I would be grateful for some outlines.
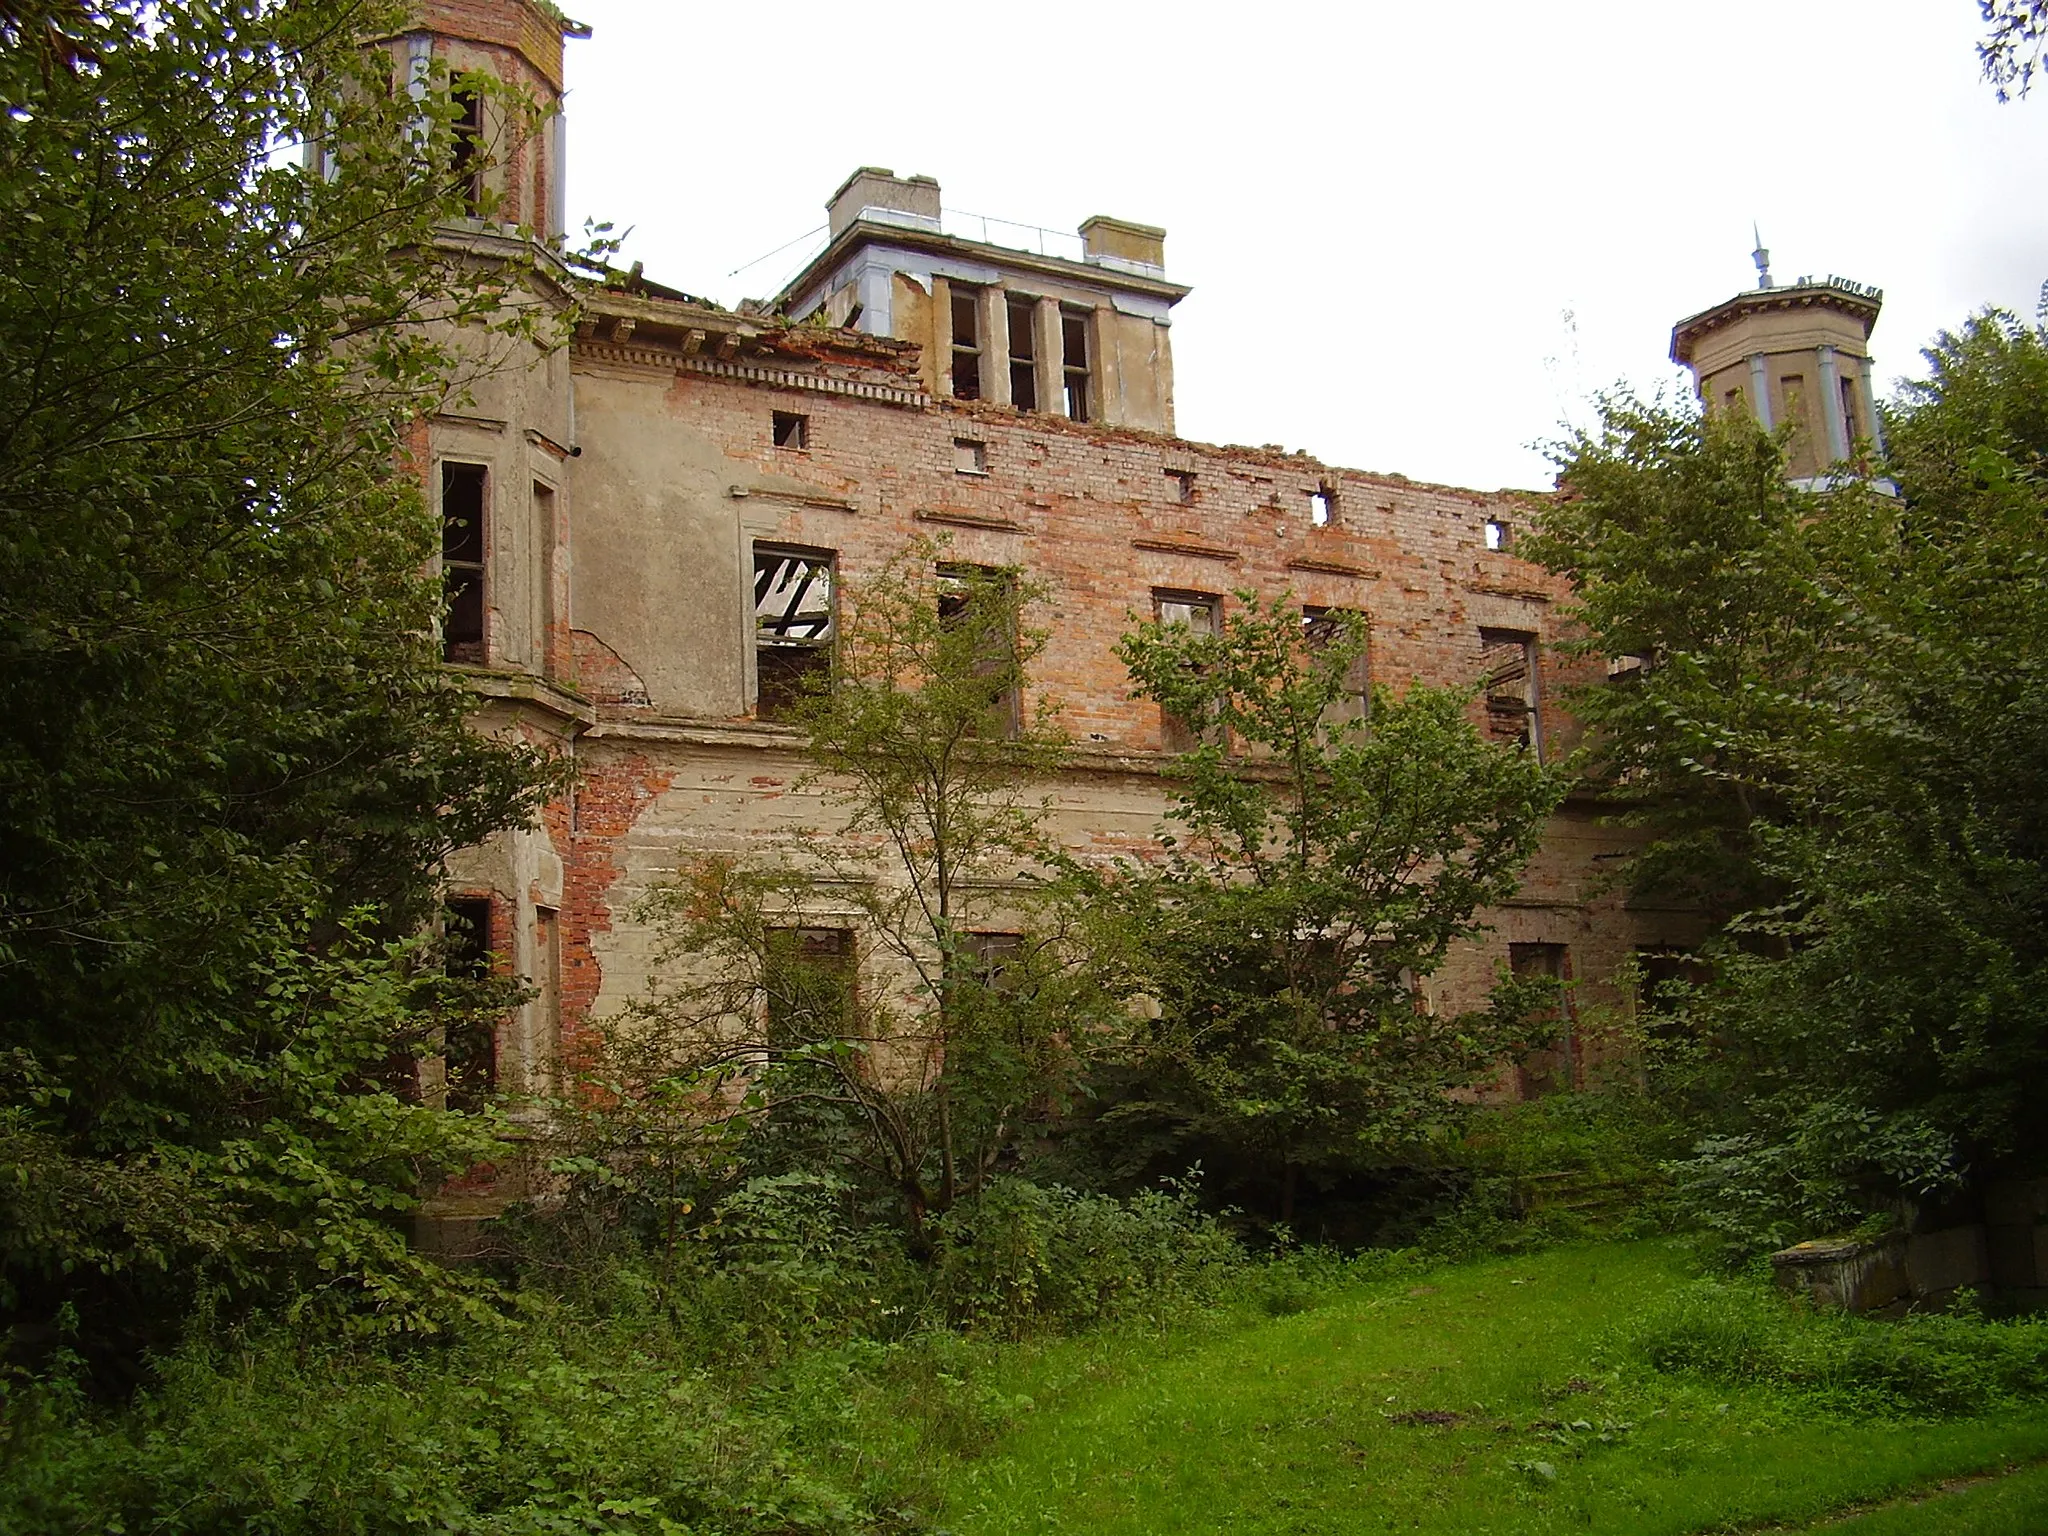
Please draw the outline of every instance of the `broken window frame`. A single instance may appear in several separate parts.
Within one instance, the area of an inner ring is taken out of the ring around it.
[[[453,124],[448,168],[452,186],[459,192],[465,211],[472,217],[481,217],[484,198],[484,145],[485,141],[484,98],[481,90],[458,88],[451,93],[451,100],[457,111]]]
[[[809,417],[801,413],[777,410],[771,412],[771,441],[776,448],[796,451],[807,450],[809,446]]]
[[[1370,621],[1362,610],[1338,606],[1303,605],[1301,619],[1304,648],[1313,653],[1334,640],[1348,636],[1356,624],[1367,642],[1345,671],[1345,695],[1325,711],[1322,723],[1326,728],[1349,722],[1366,720],[1369,716],[1371,675]]]
[[[838,577],[835,551],[758,542],[753,547],[754,718],[768,722],[785,720],[806,693],[808,678],[821,675],[829,679],[836,646]],[[821,576],[825,590],[822,608],[804,606]],[[779,612],[764,615],[764,605],[786,591],[789,595]]]
[[[954,473],[973,476],[986,476],[989,472],[987,466],[987,445],[984,441],[967,438],[954,438]]]
[[[967,286],[949,286],[950,381],[953,398],[964,400],[984,399],[982,368],[985,339],[982,312],[982,288]]]
[[[1194,471],[1167,469],[1162,472],[1173,487],[1173,500],[1175,504],[1187,506],[1195,504],[1196,496],[1196,475]]]
[[[969,562],[947,561],[936,564],[934,573],[937,613],[942,626],[965,614],[978,588],[1014,589],[1017,580],[1014,570]],[[1022,735],[1023,713],[1020,680],[1014,678],[1009,686],[989,696],[988,713],[997,726],[996,739],[1013,740]],[[977,671],[1008,672],[1015,668],[1017,636],[1013,631],[1004,636],[991,636],[992,644],[1005,646],[1004,654],[990,654],[977,665]]]
[[[488,466],[474,461],[442,459],[439,478],[442,533],[440,561],[443,601],[440,636],[443,661],[462,665],[486,665],[488,660],[490,509],[492,478]],[[473,514],[465,488],[460,505],[454,504],[458,486],[475,488]]]
[[[1497,741],[1512,739],[1542,762],[1544,749],[1541,715],[1539,635],[1531,631],[1481,626],[1479,633],[1482,690],[1488,715],[1488,736]]]
[[[1008,322],[1008,362],[1011,404],[1019,411],[1038,412],[1036,311],[1038,302],[1029,296],[1006,292],[1004,300]]]
[[[1093,311],[1062,308],[1060,312],[1061,361],[1063,390],[1062,407],[1069,420],[1084,422],[1090,420],[1092,406],[1090,378],[1095,348],[1091,338]]]

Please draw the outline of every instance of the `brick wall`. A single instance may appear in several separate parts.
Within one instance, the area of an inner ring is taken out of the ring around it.
[[[1246,587],[1268,597],[1291,589],[1295,603],[1360,608],[1373,625],[1373,675],[1384,681],[1470,684],[1478,679],[1480,626],[1557,636],[1564,584],[1543,569],[1484,547],[1485,520],[1527,523],[1531,501],[1334,468],[1302,455],[1204,445],[946,401],[920,411],[678,373],[660,382],[659,418],[715,447],[734,473],[795,483],[847,509],[790,504],[764,537],[835,550],[851,583],[917,535],[949,537],[956,559],[1021,566],[1053,587],[1052,603],[1037,618],[1054,636],[1038,668],[1035,695],[1060,702],[1074,736],[1156,750],[1157,712],[1133,707],[1111,648],[1134,614],[1147,619],[1156,588],[1229,594]],[[808,448],[774,449],[768,424],[774,410],[808,416]],[[578,589],[579,625],[606,639],[606,592]],[[955,472],[955,440],[984,444],[986,476]],[[1326,527],[1310,523],[1310,491],[1334,488],[1337,509]],[[1547,694],[1569,680],[1555,654],[1544,653],[1542,683]],[[1178,505],[1168,470],[1194,475],[1194,504]],[[700,518],[731,518],[733,507],[700,507]],[[744,713],[737,695],[719,715]]]
[[[1542,696],[1598,671],[1571,669],[1553,651],[1566,584],[1486,542],[1487,519],[1524,527],[1539,498],[1426,484],[1267,449],[1223,447],[949,401],[897,403],[723,377],[692,369],[643,316],[632,346],[611,344],[602,320],[578,342],[579,432],[591,451],[577,463],[577,532],[628,554],[605,565],[577,561],[574,602],[579,668],[601,724],[577,749],[584,767],[564,910],[564,1030],[614,1011],[646,983],[654,942],[627,914],[684,850],[763,848],[787,824],[830,824],[830,806],[789,792],[803,765],[792,733],[751,720],[736,659],[744,650],[748,538],[832,550],[853,585],[918,535],[948,537],[953,559],[1024,568],[1052,589],[1036,620],[1052,637],[1035,671],[1030,703],[1056,705],[1082,761],[1053,791],[1059,832],[1071,846],[1142,853],[1161,812],[1158,709],[1132,700],[1112,644],[1134,619],[1149,619],[1154,590],[1291,595],[1292,603],[1360,609],[1372,625],[1371,671],[1378,682],[1471,685],[1479,681],[1481,627],[1536,634]],[[1603,984],[1639,943],[1668,942],[1685,928],[1683,914],[1631,913],[1599,877],[1622,843],[1586,806],[1561,813],[1516,902],[1491,916],[1495,931],[1463,948],[1427,988],[1431,1005],[1452,1010],[1479,1003],[1513,941],[1569,945],[1592,1050],[1627,1014],[1627,998]],[[774,447],[770,415],[779,410],[808,418],[804,449]],[[655,574],[664,549],[690,539],[693,556],[665,588]],[[958,473],[955,443],[980,443],[986,475]],[[1546,738],[1556,750],[1571,744],[1571,725],[1546,704]],[[830,368],[776,342],[778,369]],[[1335,492],[1327,523],[1311,518],[1311,492]],[[1192,475],[1193,501],[1182,505],[1177,477]]]

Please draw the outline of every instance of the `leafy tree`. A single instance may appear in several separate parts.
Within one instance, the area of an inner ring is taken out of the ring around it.
[[[1025,622],[1041,591],[1012,570],[946,565],[942,546],[920,541],[848,591],[831,678],[812,686],[795,712],[817,766],[806,778],[842,816],[832,829],[801,831],[758,856],[693,858],[652,904],[676,978],[646,1002],[634,1027],[674,1044],[660,1073],[642,1073],[634,1096],[668,1096],[706,1128],[743,1123],[753,1158],[861,1168],[895,1202],[915,1243],[924,1243],[925,1218],[976,1187],[1013,1147],[1030,1114],[1058,1089],[1094,1008],[1088,974],[1075,964],[1047,894],[1039,783],[1060,764],[1064,741],[1046,713],[1027,721],[1020,706],[1029,666],[1045,639]]]
[[[1855,1222],[1896,1198],[1947,1191],[2002,1158],[2039,1156],[2048,1077],[2046,822],[2042,821],[2048,574],[2041,552],[2048,346],[2010,317],[1987,313],[1927,350],[1931,373],[1891,411],[1889,472],[1899,498],[1855,484],[1816,498],[1769,489],[1778,442],[1745,423],[1610,402],[1604,431],[1566,444],[1563,467],[1573,495],[1552,510],[1535,552],[1578,581],[1589,649],[1650,658],[1631,691],[1573,702],[1604,734],[1605,759],[1625,776],[1614,792],[1664,838],[1642,871],[1656,879],[1691,855],[1707,865],[1703,824],[1718,828],[1712,889],[1723,892],[1715,980],[1679,1001],[1684,1050],[1665,1076],[1711,1137],[1689,1170],[1698,1208],[1743,1249]]]
[[[1616,813],[1656,834],[1631,871],[1639,890],[1690,899],[1721,920],[1769,900],[1776,890],[1758,862],[1758,831],[1797,816],[1789,800],[1804,750],[1830,727],[1836,649],[1848,639],[1839,593],[1855,579],[1847,567],[1870,557],[1884,502],[1860,489],[1825,498],[1786,481],[1782,444],[1744,419],[1691,412],[1621,396],[1604,399],[1602,426],[1559,446],[1562,489],[1522,551],[1573,579],[1580,637],[1563,642],[1566,652],[1623,660],[1617,683],[1576,689],[1568,705],[1588,729],[1590,767]]]
[[[2048,4],[2041,0],[1978,0],[1978,6],[1988,31],[1977,47],[1985,79],[1996,87],[1999,101],[2007,101],[2015,94],[2025,96],[2039,67],[2044,44],[2048,44]]]
[[[1368,719],[1356,716],[1355,667],[1369,639],[1362,616],[1306,627],[1300,609],[1246,592],[1213,635],[1182,624],[1141,626],[1118,643],[1136,691],[1207,737],[1170,768],[1171,822],[1157,865],[1127,864],[1102,880],[1099,893],[1132,987],[1156,1002],[1159,1016],[1142,1029],[1137,1084],[1112,1114],[1124,1135],[1160,1151],[1220,1150],[1278,1185],[1285,1220],[1302,1170],[1359,1168],[1415,1144],[1455,1111],[1448,1092],[1490,1072],[1527,1026],[1528,993],[1512,990],[1491,1013],[1438,1016],[1418,1006],[1418,989],[1457,942],[1482,930],[1479,909],[1510,896],[1565,782],[1528,752],[1489,745],[1469,719],[1468,695],[1423,687],[1374,690]]]
[[[434,645],[436,536],[404,446],[488,337],[548,339],[550,320],[511,265],[487,267],[435,244],[437,224],[463,210],[446,170],[453,111],[445,95],[395,96],[356,40],[400,18],[379,0],[236,0],[200,6],[23,3],[0,13],[0,200],[10,232],[0,252],[0,1189],[0,1305],[31,1320],[68,1301],[111,1328],[172,1316],[200,1286],[248,1296],[279,1285],[418,1317],[376,1295],[408,1269],[383,1234],[420,1179],[475,1157],[475,1128],[394,1095],[388,1065],[469,1004],[403,979],[418,957],[375,936],[410,932],[430,910],[443,857],[531,814],[552,781],[537,753],[468,730],[469,697],[443,677]],[[317,132],[338,173],[309,175],[282,148]]]

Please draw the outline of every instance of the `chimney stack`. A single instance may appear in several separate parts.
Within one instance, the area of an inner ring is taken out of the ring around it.
[[[862,167],[850,175],[827,203],[831,238],[837,238],[847,227],[864,216],[875,222],[895,224],[937,232],[941,222],[940,186],[935,179],[924,174],[902,179],[886,168]]]

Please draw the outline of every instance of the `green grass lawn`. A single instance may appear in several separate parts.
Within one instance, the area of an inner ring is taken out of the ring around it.
[[[2039,1536],[2048,1530],[2048,1466],[2037,1466],[1994,1480],[1820,1527],[1832,1536]]]
[[[1159,1337],[1107,1335],[980,1352],[936,1373],[874,1433],[923,1458],[922,1486],[943,1501],[942,1525],[962,1536],[1055,1532],[1564,1532],[1679,1533],[1812,1525],[1843,1508],[1987,1468],[2048,1458],[2048,1409],[1968,1420],[1844,1418],[1772,1387],[1733,1387],[1655,1373],[1625,1349],[1627,1323],[1692,1277],[1684,1252],[1663,1242],[1582,1246],[1328,1289],[1313,1309],[1281,1318],[1221,1320]],[[2039,1478],[1870,1515],[1843,1529],[1884,1533],[1981,1529],[1938,1521],[1982,1508],[1985,1532],[2048,1529],[2039,1517]]]

